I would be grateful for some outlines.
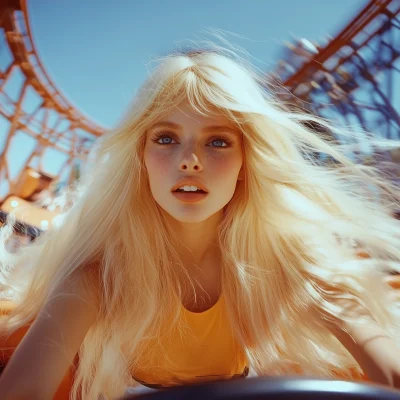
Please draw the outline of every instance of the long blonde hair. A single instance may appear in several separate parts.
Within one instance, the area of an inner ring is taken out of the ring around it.
[[[387,288],[381,278],[388,268],[399,271],[400,249],[399,222],[390,216],[399,204],[398,190],[374,169],[353,164],[345,155],[345,149],[312,131],[310,121],[334,133],[343,133],[325,121],[301,112],[293,112],[277,101],[254,71],[231,52],[219,50],[167,55],[143,86],[120,124],[98,141],[91,164],[77,191],[74,205],[47,234],[15,255],[2,255],[2,271],[14,291],[17,308],[2,320],[1,331],[9,333],[33,320],[49,296],[63,280],[94,259],[98,260],[100,281],[100,309],[97,321],[89,331],[79,351],[79,362],[71,398],[97,399],[100,393],[106,398],[119,397],[132,382],[132,373],[139,365],[141,344],[146,338],[166,334],[165,328],[179,322],[180,286],[178,276],[183,268],[176,254],[168,226],[150,191],[143,160],[145,133],[151,125],[185,101],[202,114],[221,112],[239,127],[243,135],[245,179],[239,182],[233,198],[226,207],[219,231],[223,280],[222,287],[234,333],[247,352],[250,364],[258,374],[292,374],[294,365],[301,373],[330,377],[335,369],[349,371],[356,363],[329,331],[308,316],[311,309],[319,308],[329,316],[339,315],[340,309],[335,299],[340,296],[354,299],[371,311],[372,315],[399,344],[399,311],[390,301]],[[323,152],[338,162],[337,167],[319,165],[310,155]],[[29,266],[24,280],[12,281],[12,269],[25,263]],[[350,243],[354,239],[368,250],[370,259],[359,259]],[[379,201],[372,194],[372,189],[380,191]]]

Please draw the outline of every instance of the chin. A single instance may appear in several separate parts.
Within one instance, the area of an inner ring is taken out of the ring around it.
[[[200,223],[205,221],[219,212],[218,210],[212,212],[204,210],[197,209],[189,207],[182,210],[183,209],[164,208],[162,207],[163,211],[167,214],[168,217],[173,219],[182,223]]]
[[[203,213],[189,212],[185,213],[169,213],[170,216],[176,220],[183,223],[198,223],[202,222],[206,220],[211,216],[207,215],[203,215]]]

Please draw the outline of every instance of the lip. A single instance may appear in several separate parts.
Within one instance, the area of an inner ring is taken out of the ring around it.
[[[205,185],[198,179],[193,177],[184,177],[186,178],[181,178],[174,186],[170,191],[174,193],[172,194],[179,193],[181,192],[176,192],[174,191],[178,189],[181,187],[186,185],[191,186],[195,186],[202,190],[207,194],[209,192]],[[197,193],[200,194],[202,193]]]
[[[182,202],[190,203],[194,203],[198,202],[202,200],[208,196],[208,193],[185,192],[172,192],[172,195]]]

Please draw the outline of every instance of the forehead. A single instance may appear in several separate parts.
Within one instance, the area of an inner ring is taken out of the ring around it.
[[[207,130],[208,127],[212,130],[217,128],[222,129],[226,128],[232,131],[240,132],[239,128],[222,113],[214,112],[208,115],[204,115],[200,114],[189,105],[187,103],[173,109],[170,113],[165,115],[150,128],[167,127],[174,129],[198,129]]]

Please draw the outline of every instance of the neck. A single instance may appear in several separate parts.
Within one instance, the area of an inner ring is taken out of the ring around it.
[[[189,268],[193,266],[200,266],[204,263],[208,264],[210,260],[214,260],[219,257],[218,234],[218,225],[220,221],[221,215],[218,213],[205,220],[197,223],[191,223],[181,222],[167,215],[167,221],[172,233],[177,252],[183,264]]]
[[[180,259],[188,275],[184,274],[180,277],[182,291],[182,301],[187,309],[197,312],[203,311],[215,304],[220,295],[221,285],[221,257],[218,242],[218,225],[222,214],[217,214],[204,221],[197,223],[183,223],[174,219],[168,215],[167,222],[171,230],[174,245]]]

